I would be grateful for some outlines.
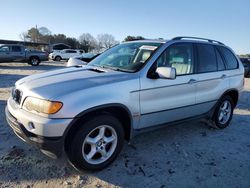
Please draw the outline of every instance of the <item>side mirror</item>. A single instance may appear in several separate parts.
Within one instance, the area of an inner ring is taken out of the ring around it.
[[[172,67],[158,67],[156,70],[157,75],[158,73],[159,78],[168,79],[175,79],[176,77],[176,69]]]
[[[73,67],[82,66],[88,64],[86,62],[79,60],[81,59],[74,58],[70,58],[68,61],[66,66],[69,67]]]

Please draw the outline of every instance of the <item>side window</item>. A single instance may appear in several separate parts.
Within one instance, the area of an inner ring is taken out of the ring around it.
[[[21,52],[21,47],[19,46],[12,46],[12,51],[15,52]]]
[[[218,71],[220,71],[225,70],[225,66],[221,56],[217,48],[215,48],[216,53],[216,57],[217,61]]]
[[[182,75],[189,74],[193,73],[193,45],[189,43],[185,43],[187,44],[176,44],[172,45],[165,50],[160,56],[156,62],[157,63],[157,67],[167,66],[168,67],[174,67],[176,70],[177,75]]]
[[[78,53],[74,50],[67,50],[66,54],[67,53]]]
[[[10,50],[8,46],[2,46],[4,47],[0,47],[0,52],[9,52]]]
[[[223,55],[226,61],[227,69],[234,69],[238,68],[238,63],[236,58],[230,50],[224,47],[219,47],[221,52],[222,52]]]
[[[197,69],[198,73],[202,73],[209,72],[217,71],[217,65],[216,60],[215,51],[213,46],[208,44],[197,44],[198,60],[198,65]]]

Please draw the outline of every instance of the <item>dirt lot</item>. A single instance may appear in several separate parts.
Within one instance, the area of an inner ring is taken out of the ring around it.
[[[246,87],[234,112],[234,116],[230,127],[223,130],[217,130],[209,128],[203,123],[199,122],[193,122],[167,127],[163,129],[152,132],[139,135],[132,141],[131,145],[125,144],[122,152],[114,163],[106,169],[102,171],[94,173],[86,172],[80,174],[70,167],[65,161],[65,159],[55,160],[47,157],[38,150],[26,144],[16,137],[5,121],[4,109],[10,92],[10,87],[14,85],[15,81],[27,75],[33,74],[57,68],[62,68],[65,63],[46,62],[37,67],[33,67],[19,63],[0,63],[0,187],[112,187],[202,187],[250,187],[250,79],[246,80]]]

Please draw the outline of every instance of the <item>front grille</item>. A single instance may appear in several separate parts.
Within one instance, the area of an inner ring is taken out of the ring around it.
[[[12,90],[12,97],[15,102],[19,104],[20,104],[22,96],[22,92],[18,89],[14,88]]]

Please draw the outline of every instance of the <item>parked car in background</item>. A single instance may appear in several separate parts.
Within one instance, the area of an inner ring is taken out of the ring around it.
[[[72,57],[77,56],[78,56],[83,53],[85,52],[83,50],[71,49],[65,49],[63,50],[57,51],[53,51],[53,52],[49,54],[49,58],[55,61],[66,60],[67,60]]]
[[[244,66],[245,70],[245,75],[244,73],[245,77],[250,78],[250,58],[240,58],[240,59]]]
[[[99,54],[91,53],[84,53],[78,56],[72,57],[68,60],[67,65],[67,67],[76,66],[77,64],[77,66],[81,65],[85,65],[87,64],[95,58],[101,54],[97,53]]]
[[[48,53],[46,52],[36,50],[32,50],[26,49],[25,48],[23,45],[19,45],[9,44],[8,45],[4,45],[0,46],[0,62],[26,62],[31,65],[33,66],[37,66],[42,61],[47,61],[48,59]]]
[[[222,43],[214,40],[191,37],[177,37],[167,41],[159,40],[147,40],[126,42],[109,49],[84,66],[66,68],[29,76],[18,80],[7,103],[6,118],[16,135],[25,141],[40,148],[42,152],[51,157],[59,157],[62,153],[66,154],[71,164],[79,170],[99,170],[105,168],[117,157],[123,146],[124,140],[129,140],[138,133],[155,128],[199,118],[206,118],[215,128],[222,129],[229,125],[241,91],[244,85],[244,67],[233,51]]]

